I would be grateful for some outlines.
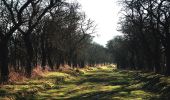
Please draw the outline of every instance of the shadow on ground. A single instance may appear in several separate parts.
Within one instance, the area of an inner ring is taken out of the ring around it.
[[[113,68],[109,67],[104,67],[100,68],[95,68],[92,70],[87,70],[83,72],[85,73],[78,76],[74,76],[74,77],[67,75],[60,75],[63,76],[59,78],[54,74],[58,72],[53,72],[52,75],[47,76],[44,81],[47,81],[46,85],[43,85],[43,87],[33,84],[34,83],[33,81],[31,85],[38,88],[37,90],[30,90],[30,92],[27,91],[19,93],[14,93],[17,100],[24,100],[22,99],[29,100],[154,100],[159,96],[154,93],[149,92],[142,89],[143,83],[141,82],[137,82],[134,78],[129,72],[113,70]],[[58,83],[59,80],[63,82]],[[48,83],[48,81],[52,83],[54,84],[52,84]],[[6,91],[1,91],[4,92]]]
[[[80,76],[75,79],[66,81],[58,86],[61,86],[57,89],[53,89],[45,91],[42,92],[37,95],[37,98],[44,100],[48,99],[57,100],[146,100],[153,99],[153,97],[156,97],[156,94],[146,91],[142,90],[141,86],[143,85],[141,83],[137,84],[136,83],[136,82],[130,74],[124,71],[124,72],[113,70],[113,68],[105,68],[101,69],[100,67],[99,69],[95,68],[97,69],[87,71],[87,72]]]

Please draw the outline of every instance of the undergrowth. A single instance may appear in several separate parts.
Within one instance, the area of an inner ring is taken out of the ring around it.
[[[119,70],[115,69],[115,66],[111,65],[110,66],[90,67],[86,67],[82,69],[72,68],[66,66],[66,67],[61,68],[57,71],[53,72],[47,71],[40,74],[36,75],[30,79],[25,79],[1,86],[0,91],[0,100],[168,100],[169,91],[170,89],[168,84],[170,84],[169,82],[169,78],[156,74],[138,72],[125,70]],[[165,96],[168,98],[163,98],[161,97]]]

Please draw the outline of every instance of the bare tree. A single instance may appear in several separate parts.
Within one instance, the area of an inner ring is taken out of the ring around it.
[[[1,71],[1,82],[5,82],[8,81],[8,76],[9,72],[8,65],[8,44],[11,37],[16,30],[24,23],[26,23],[22,20],[22,16],[24,11],[33,0],[28,0],[24,2],[20,3],[19,4],[19,0],[15,1],[11,0],[2,0],[0,3],[1,4],[1,8],[0,10],[1,14],[0,19],[1,17],[1,24],[2,22],[1,26],[0,31],[1,29],[0,34],[0,49],[1,47],[0,51]],[[4,24],[6,25],[3,25]]]

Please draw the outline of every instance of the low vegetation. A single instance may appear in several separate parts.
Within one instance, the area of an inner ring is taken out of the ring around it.
[[[144,73],[135,71],[131,71],[123,70],[123,71],[115,69],[115,66],[111,66],[94,67],[89,67],[81,69],[69,69],[58,72],[47,72],[41,75],[41,77],[35,77],[33,78],[20,81],[6,85],[1,86],[0,93],[0,99],[3,100],[24,100],[22,99],[29,100],[68,100],[105,100],[158,100],[156,99],[161,100],[161,98],[165,99],[168,98],[169,92],[169,86],[170,82],[170,78],[158,74],[148,73]]]

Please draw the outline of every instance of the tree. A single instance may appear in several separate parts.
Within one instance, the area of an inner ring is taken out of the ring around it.
[[[125,9],[124,10],[124,20],[123,18],[120,24],[121,24],[121,30],[124,34],[124,38],[130,42],[127,42],[129,50],[130,53],[131,51],[131,58],[134,60],[131,60],[134,66],[138,66],[141,69],[153,71],[158,72],[158,73],[163,72],[168,75],[169,73],[169,52],[168,50],[169,46],[169,18],[170,20],[169,13],[169,8],[170,8],[169,4],[170,2],[166,0],[140,0],[142,1],[136,0],[122,0],[121,4],[122,3]],[[165,57],[167,59],[161,59]]]
[[[1,74],[1,82],[5,82],[8,81],[8,76],[9,72],[8,65],[8,52],[9,54],[8,48],[8,44],[10,39],[13,34],[24,22],[22,19],[21,21],[22,15],[24,11],[33,0],[30,0],[20,3],[19,0],[15,1],[11,0],[12,1],[8,0],[2,0],[0,3],[1,4],[1,8],[0,10],[1,14],[0,19],[1,17],[0,35],[0,58]]]
[[[24,13],[25,17],[24,15],[23,20],[27,20],[28,22],[23,25],[22,27],[18,28],[18,30],[22,33],[26,48],[27,52],[27,64],[26,71],[27,69],[26,73],[27,77],[30,77],[31,76],[32,66],[33,66],[32,62],[33,58],[33,54],[34,50],[33,49],[31,37],[32,33],[36,27],[39,23],[40,21],[47,12],[53,8],[57,6],[56,5],[61,1],[57,0],[42,0],[44,1],[40,0],[35,1],[31,2],[31,4],[26,10]],[[46,4],[48,5],[43,5]]]
[[[81,12],[78,11],[79,7],[79,4],[75,3],[71,3],[71,4],[64,5],[58,9],[50,12],[50,17],[46,19],[46,23],[44,23],[43,33],[42,35],[44,42],[42,41],[42,58],[43,60],[42,65],[44,66],[47,64],[43,62],[45,61],[52,58],[55,59],[55,62],[53,63],[57,62],[57,66],[64,63],[64,62],[70,66],[75,67],[78,65],[78,56],[79,54],[86,46],[91,37],[90,35],[93,34],[95,29],[94,22],[89,19],[87,21],[85,14]],[[54,54],[52,55],[43,53],[44,52],[48,51],[50,50],[54,51],[50,53]]]
[[[108,40],[107,46],[108,50],[110,53],[111,54],[112,54],[114,64],[115,63],[117,63],[117,67],[120,68],[126,68],[128,65],[128,56],[129,58],[128,53],[128,49],[126,43],[127,42],[124,38],[123,36],[116,36],[116,37],[109,41]]]

